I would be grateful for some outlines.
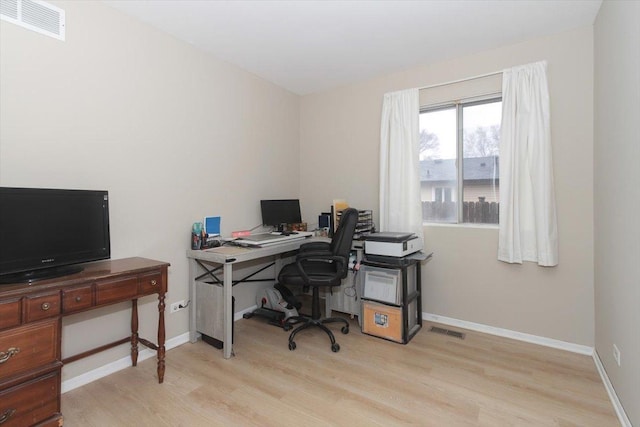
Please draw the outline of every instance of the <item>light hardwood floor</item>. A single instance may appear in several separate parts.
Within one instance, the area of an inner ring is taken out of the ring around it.
[[[242,319],[235,323],[235,358],[224,360],[220,351],[202,342],[183,345],[168,352],[164,385],[156,382],[155,359],[144,360],[135,368],[129,368],[64,394],[61,404],[66,426],[404,426],[619,426],[618,420],[591,357],[468,331],[464,340],[431,332],[428,322],[407,346],[362,334],[354,320],[349,335],[343,335],[334,327],[341,350],[337,353],[331,352],[328,338],[321,330],[313,329],[298,334],[296,351],[288,351],[287,333],[258,319]]]

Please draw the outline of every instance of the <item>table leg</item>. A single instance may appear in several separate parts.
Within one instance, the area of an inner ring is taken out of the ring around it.
[[[198,273],[198,265],[195,259],[190,259],[189,262],[189,291],[190,295],[189,314],[190,320],[189,326],[189,330],[190,342],[194,344],[197,340],[196,319],[196,310],[198,302],[196,296],[196,285],[195,281]]]
[[[132,366],[137,366],[138,352],[138,310],[137,299],[133,299],[132,302],[131,332],[131,354]]]
[[[163,383],[163,381],[165,370],[165,321],[164,317],[165,313],[165,293],[160,291],[159,295],[158,312],[159,310],[158,333],[158,347],[157,351],[158,363],[157,371],[159,383]]]
[[[223,322],[224,328],[223,351],[223,355],[225,359],[229,359],[232,354],[233,338],[232,331],[234,316],[232,305],[232,263],[225,263],[223,271],[223,281],[224,285],[223,289],[224,311],[224,317]]]

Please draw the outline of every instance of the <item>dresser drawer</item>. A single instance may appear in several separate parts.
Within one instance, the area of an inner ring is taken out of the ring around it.
[[[59,357],[59,319],[55,319],[47,321],[34,323],[1,332],[0,337],[0,380],[55,362]]]
[[[137,276],[130,276],[120,279],[111,281],[97,282],[96,285],[96,305],[100,305],[122,301],[129,300],[138,295],[138,280]]]
[[[35,295],[26,297],[25,300],[26,322],[32,322],[34,321],[58,316],[61,312],[60,292],[55,292],[55,293]]]
[[[83,310],[89,308],[93,305],[93,294],[91,285],[62,290],[62,303],[63,313],[67,314]]]
[[[53,373],[8,389],[0,392],[0,424],[4,427],[19,427],[30,426],[48,419],[60,412],[59,404],[60,386],[59,370]]]
[[[145,295],[157,293],[161,290],[162,286],[162,275],[160,271],[142,274],[139,278],[140,294]]]
[[[0,330],[10,328],[21,324],[21,299],[13,299],[11,300],[6,300],[0,301]]]

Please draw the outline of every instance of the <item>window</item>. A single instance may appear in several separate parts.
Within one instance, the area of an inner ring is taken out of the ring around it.
[[[421,197],[423,209],[423,221],[428,222],[461,223],[477,223],[498,224],[499,198],[499,144],[502,103],[500,97],[491,99],[462,101],[422,110],[420,114],[420,157]]]
[[[446,187],[438,187],[434,188],[434,196],[433,200],[437,201],[438,202],[445,202],[443,201],[451,202],[452,200],[452,188]]]

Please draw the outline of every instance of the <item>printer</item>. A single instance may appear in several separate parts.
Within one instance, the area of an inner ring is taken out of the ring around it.
[[[365,254],[371,255],[391,257],[404,257],[423,250],[423,240],[413,233],[407,232],[382,232],[369,234],[365,238],[364,249]]]

